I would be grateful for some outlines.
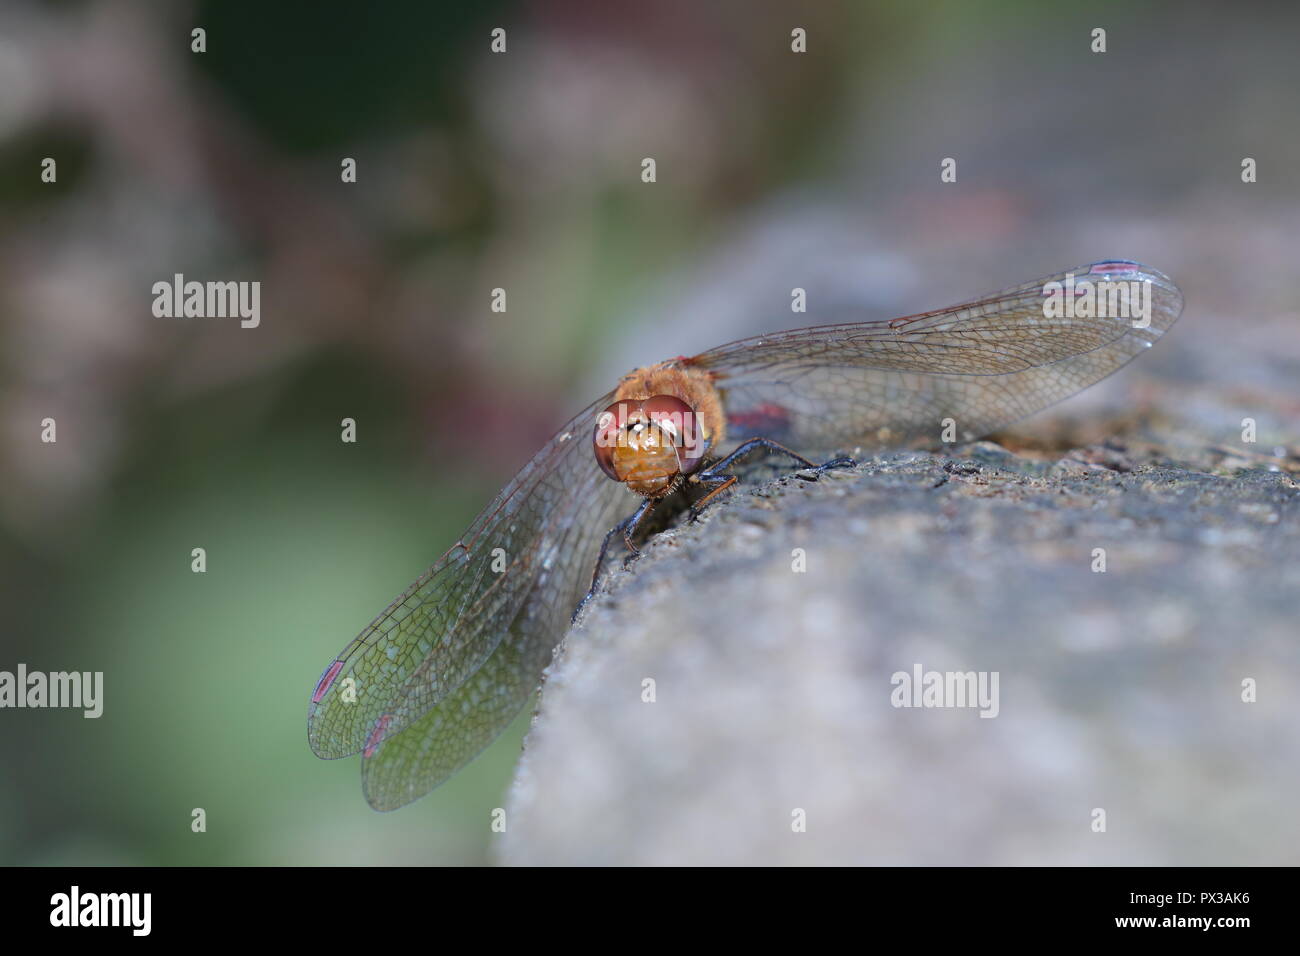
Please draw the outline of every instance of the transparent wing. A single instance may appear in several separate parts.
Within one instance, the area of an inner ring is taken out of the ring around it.
[[[362,776],[366,800],[377,810],[393,810],[421,797],[460,770],[503,731],[532,696],[578,601],[587,589],[600,544],[608,530],[635,506],[624,487],[607,479],[595,464],[589,441],[583,441],[582,467],[591,466],[576,490],[583,507],[580,517],[552,523],[536,540],[529,591],[521,607],[486,660],[459,687],[443,698],[428,693],[434,671],[433,658],[426,658],[396,697],[393,713],[408,716],[403,730],[393,733],[382,716],[363,753]],[[597,414],[594,406],[580,426],[582,436],[588,436]]]
[[[570,614],[588,584],[599,541],[620,506],[630,508],[626,491],[603,475],[592,456],[589,438],[596,414],[613,399],[608,394],[573,418],[530,461],[475,520],[464,536],[350,643],[327,668],[313,694],[308,713],[308,741],[319,756],[333,758],[365,751],[370,757],[384,740],[420,720],[438,703],[453,697],[484,664],[507,636],[514,650],[494,663],[497,685],[528,688],[510,691],[517,702],[511,717],[528,697],[562,632],[562,620],[530,609],[540,605]],[[468,741],[442,743],[475,754],[482,748]],[[506,665],[530,668],[507,679],[497,671]],[[456,700],[464,701],[483,685],[480,680]]]
[[[1167,276],[1135,261],[1109,260],[1043,278],[980,300],[905,318],[822,326],[755,337],[713,349],[688,361],[715,374],[728,416],[728,443],[762,435],[791,444],[798,451],[938,443],[944,418],[954,418],[961,440],[971,440],[1019,420],[1074,394],[1112,373],[1153,344],[1180,316],[1183,300],[1178,289]],[[1068,314],[1051,314],[1052,283],[1063,284],[1053,303]],[[1096,303],[1113,317],[1077,314],[1097,310]],[[1091,283],[1095,297],[1090,311],[1086,285]]]
[[[362,760],[362,783],[366,799],[375,810],[393,810],[422,797],[468,763],[505,729],[534,691],[552,652],[545,642],[531,639],[515,628],[476,673],[449,696],[401,731],[379,742]],[[562,631],[563,623],[557,623],[556,635]]]
[[[539,581],[504,638],[484,664],[457,689],[398,734],[388,736],[372,749],[367,749],[361,765],[361,787],[370,806],[377,810],[394,810],[424,796],[474,758],[506,728],[532,695],[585,585],[585,579],[570,600],[554,600],[545,580]],[[570,538],[558,545],[584,557],[587,576],[599,545],[598,538],[627,511],[627,492],[608,479],[603,480],[618,496],[606,498],[602,523],[589,525],[600,530],[593,536],[572,525]]]

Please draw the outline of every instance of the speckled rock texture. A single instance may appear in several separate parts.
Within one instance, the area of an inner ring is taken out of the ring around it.
[[[613,573],[556,654],[511,795],[501,862],[520,864],[1300,864],[1300,655],[1296,620],[1300,594],[1300,447],[1285,405],[1263,408],[1259,443],[1231,441],[1240,406],[1167,383],[1148,393],[1141,413],[1045,417],[1031,428],[936,452],[897,452],[862,458],[855,468],[772,477],[774,461],[753,470],[740,488],[692,522],[680,520],[650,539],[641,557]],[[997,715],[985,720],[976,708],[895,707],[893,674],[923,670],[998,673]]]

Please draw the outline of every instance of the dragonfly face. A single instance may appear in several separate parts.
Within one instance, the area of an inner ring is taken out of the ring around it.
[[[631,545],[630,532],[651,507],[684,481],[714,489],[703,501],[735,482],[724,467],[750,447],[775,449],[810,467],[802,453],[936,443],[950,419],[960,440],[976,439],[1062,400],[1111,374],[1157,341],[1181,314],[1182,295],[1168,277],[1139,263],[1108,259],[949,308],[886,321],[866,321],[849,313],[841,323],[759,336],[636,370],[561,428],[484,510],[457,542],[350,643],[325,670],[312,695],[308,715],[309,743],[320,757],[361,755],[365,795],[375,809],[392,809],[421,797],[463,767],[507,726],[532,696],[575,607],[591,595],[592,570],[617,532]],[[635,514],[626,518],[627,497],[620,484],[645,498]]]
[[[609,406],[598,418],[593,436],[593,449],[597,463],[608,477],[624,484],[632,491],[650,499],[662,498],[672,491],[681,478],[697,471],[703,462],[707,445],[695,411],[684,401],[676,396],[656,395],[646,399],[622,399]]]

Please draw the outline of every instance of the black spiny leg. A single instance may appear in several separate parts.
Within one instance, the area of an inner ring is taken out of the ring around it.
[[[738,459],[760,447],[779,452],[791,458],[806,468],[814,469],[818,473],[837,467],[852,467],[857,462],[849,457],[839,457],[818,465],[780,444],[770,439],[760,437],[747,440],[726,456],[708,466],[693,478],[697,482],[714,486],[710,492],[691,506],[692,517],[696,516],[711,500],[738,480],[736,476],[717,473],[728,467]]]
[[[634,513],[609,530],[603,541],[594,569],[590,588],[576,607],[571,618],[571,623],[575,622],[579,614],[594,595],[610,543],[614,536],[621,533],[627,547],[633,556],[641,553],[632,541],[632,536],[640,524],[653,508],[656,503],[655,499],[646,498]]]

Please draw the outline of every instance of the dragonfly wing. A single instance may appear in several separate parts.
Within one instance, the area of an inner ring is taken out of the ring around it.
[[[531,575],[529,595],[487,660],[454,691],[438,700],[428,693],[430,661],[418,667],[393,703],[392,714],[411,715],[400,732],[392,733],[382,718],[362,756],[363,789],[370,805],[377,810],[393,810],[421,797],[459,771],[503,731],[532,696],[578,601],[587,589],[601,539],[629,510],[628,492],[594,468],[600,479],[577,491],[583,510],[555,524],[536,546],[534,564],[542,570]]]
[[[608,394],[571,420],[543,447],[475,520],[463,537],[351,642],[329,666],[314,691],[308,714],[309,743],[319,756],[333,758],[373,749],[378,743],[420,719],[440,701],[450,697],[486,662],[509,631],[551,650],[562,632],[538,616],[521,618],[521,611],[533,601],[549,599],[563,604],[566,615],[581,596],[596,555],[590,544],[608,530],[603,523],[622,490],[603,475],[592,457],[589,436],[597,413],[613,399]],[[572,542],[576,547],[564,551],[562,542]]]
[[[458,771],[500,734],[520,710],[537,685],[541,673],[550,658],[551,648],[543,641],[533,640],[513,629],[481,668],[455,691],[401,731],[384,739],[362,759],[363,792],[375,810],[393,810],[421,797]]]
[[[762,436],[784,441],[801,450],[936,443],[944,419],[952,417],[962,440],[972,440],[1067,398],[1112,373],[1153,344],[1177,320],[1183,305],[1181,293],[1166,275],[1137,263],[1113,259],[1050,276],[976,301],[890,321],[846,323],[790,331],[743,340],[696,356],[690,364],[714,372],[728,415],[728,441]],[[1068,276],[1078,282],[1124,284],[1135,295],[1150,294],[1145,317],[1140,298],[1126,303],[1127,310],[1109,301],[1103,310],[1122,317],[1086,316],[1081,285],[1055,299],[1057,307],[1073,295],[1062,316],[1046,308],[1053,283],[1065,284]]]
[[[503,639],[479,669],[449,695],[429,707],[409,702],[429,699],[419,691],[425,682],[419,670],[408,683],[404,705],[413,713],[424,710],[399,733],[390,735],[365,751],[362,768],[363,790],[372,808],[390,811],[421,797],[461,769],[501,733],[531,697],[576,604],[586,589],[601,538],[628,510],[627,492],[600,473],[601,481],[582,497],[588,511],[564,524],[537,550],[541,573],[534,576],[531,592]]]

